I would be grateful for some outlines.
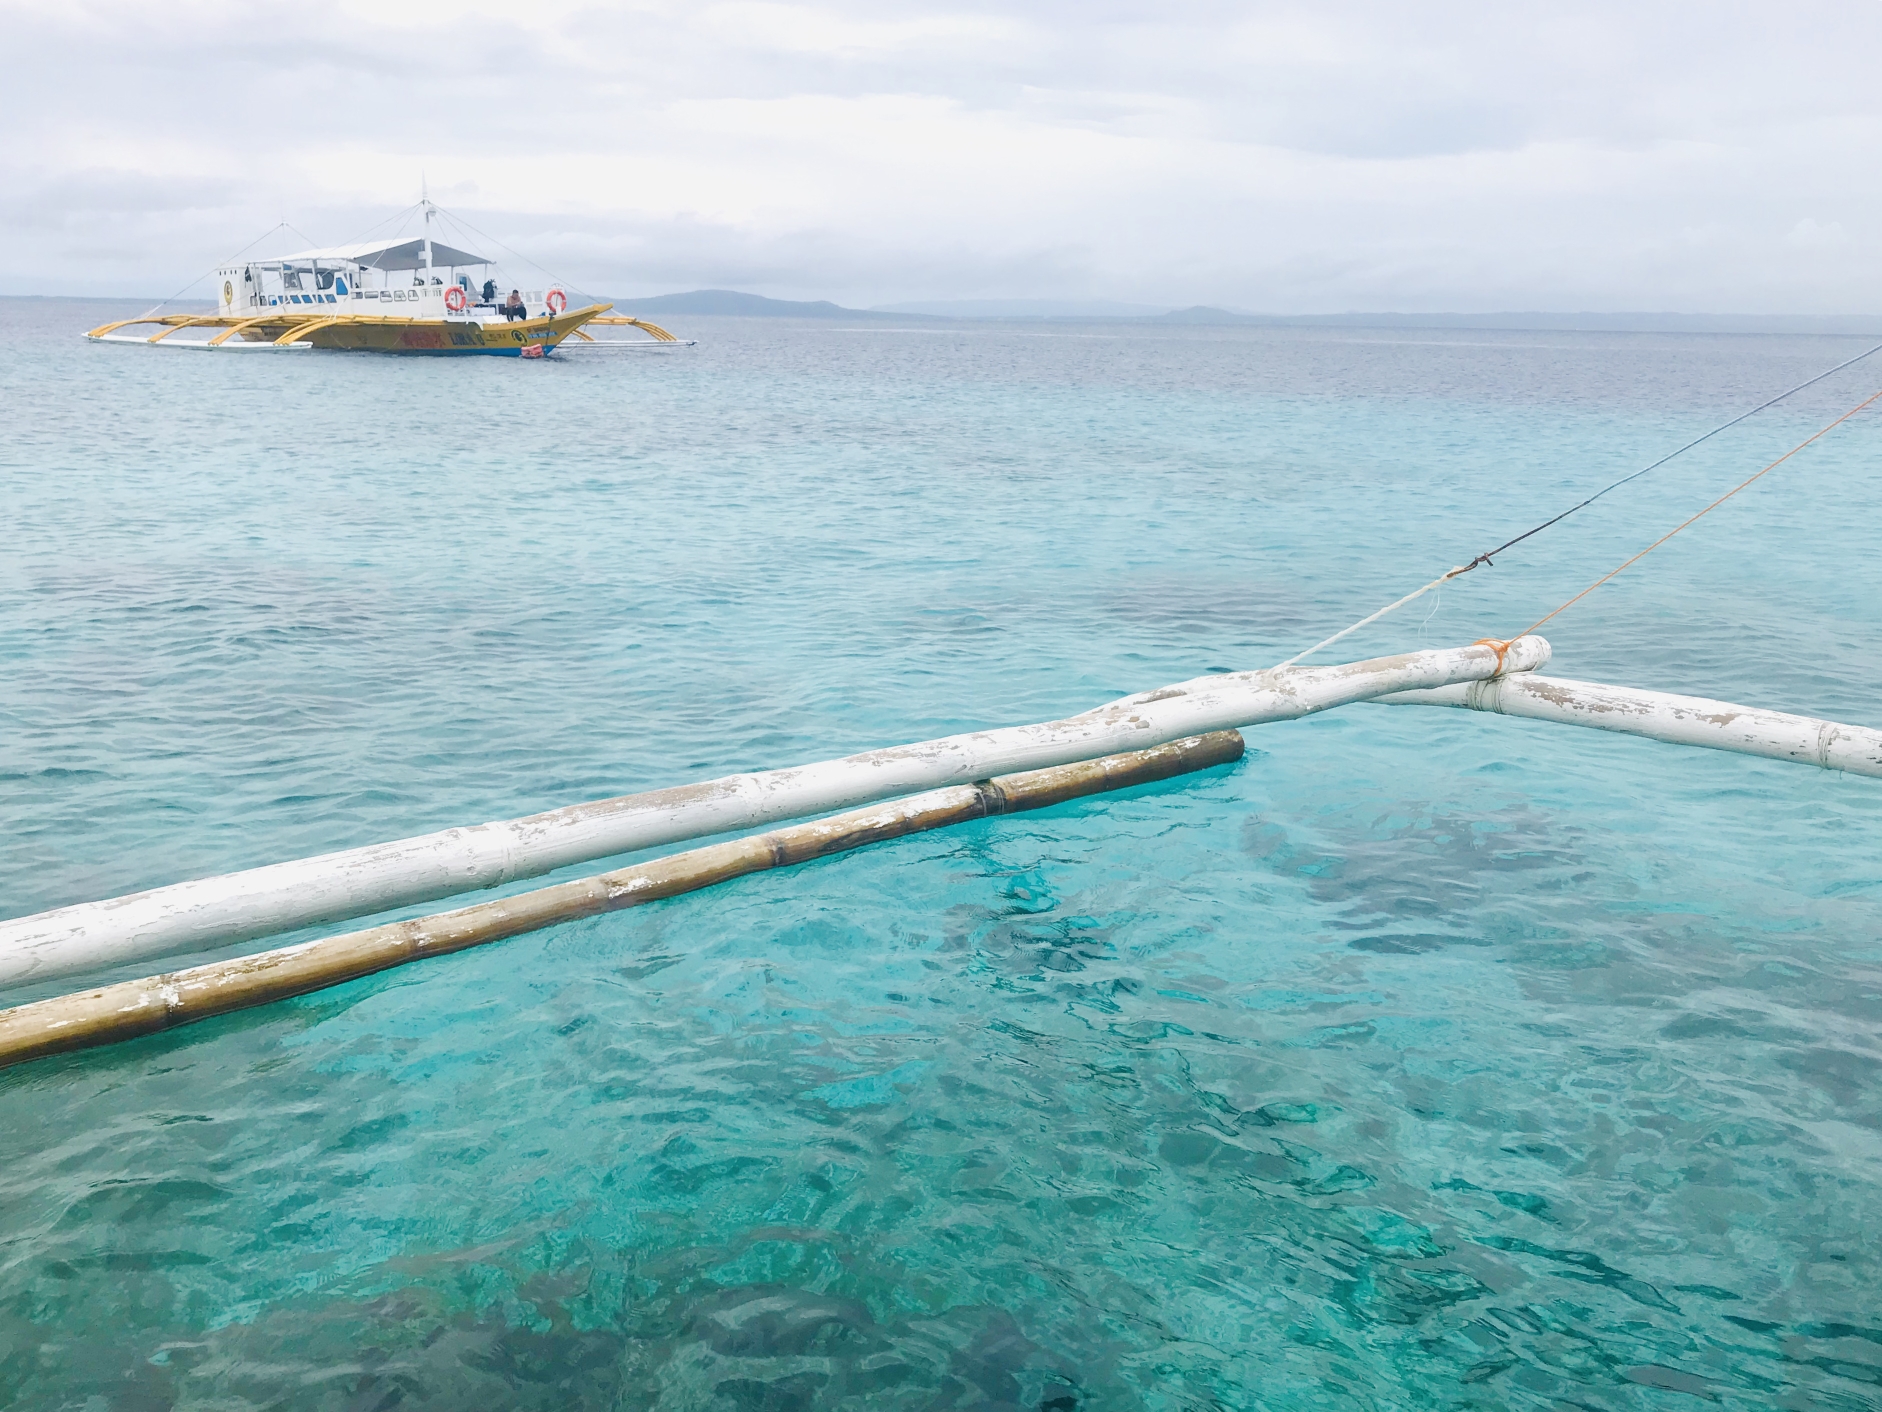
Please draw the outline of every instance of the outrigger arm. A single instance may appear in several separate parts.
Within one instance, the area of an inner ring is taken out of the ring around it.
[[[89,331],[86,336],[91,339],[103,339],[120,329],[141,324],[159,324],[167,326],[148,338],[130,340],[136,342],[156,343],[182,328],[218,324],[224,320],[218,315],[166,315],[162,316],[149,316],[111,322]]]
[[[339,315],[317,318],[297,324],[272,341],[277,346],[286,346],[303,340],[307,333],[344,323],[359,321],[358,316]]]
[[[252,317],[233,324],[226,328],[220,333],[208,340],[209,347],[219,347],[235,335],[252,326],[275,321],[277,316],[271,315]]]
[[[148,338],[146,342],[154,344],[185,328],[197,327],[220,322],[215,316],[195,316],[184,322],[174,323]]]
[[[170,345],[194,348],[275,348],[274,342],[225,344],[232,335],[254,325],[279,321],[278,313],[257,317],[233,318],[223,315],[175,315],[151,316],[110,322],[88,331],[85,336],[90,340],[152,345],[159,344],[180,329],[218,327],[225,330],[207,341],[182,340]],[[141,324],[163,325],[158,332],[148,337],[136,337],[117,334],[117,330]]]
[[[585,321],[590,325],[635,326],[649,333],[656,341],[669,342],[678,342],[677,337],[663,328],[644,320],[624,315],[600,315]],[[589,342],[596,341],[579,329],[574,331]]]

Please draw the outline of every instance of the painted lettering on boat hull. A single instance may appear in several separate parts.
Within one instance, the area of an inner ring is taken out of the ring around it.
[[[434,355],[470,354],[516,356],[529,347],[553,348],[605,305],[552,317],[485,325],[470,321],[399,319],[390,317],[360,316],[310,326],[293,339],[324,349]],[[279,342],[307,320],[283,319],[251,324],[236,336],[251,342]]]

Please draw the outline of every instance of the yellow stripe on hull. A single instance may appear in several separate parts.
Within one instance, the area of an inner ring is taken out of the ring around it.
[[[285,318],[254,324],[241,330],[238,336],[248,341],[307,342],[324,349],[416,354],[477,354],[519,356],[526,347],[553,348],[582,324],[609,306],[601,305],[567,312],[559,316],[483,325],[473,321],[411,319],[372,315],[341,315],[319,320]]]

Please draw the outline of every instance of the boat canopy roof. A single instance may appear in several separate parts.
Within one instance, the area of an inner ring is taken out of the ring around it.
[[[388,270],[407,270],[423,268],[425,264],[423,237],[411,237],[308,250],[289,255],[266,264],[294,265],[315,262],[346,262],[369,268]],[[437,266],[483,265],[492,263],[487,257],[450,246],[434,239],[432,243],[433,264]]]

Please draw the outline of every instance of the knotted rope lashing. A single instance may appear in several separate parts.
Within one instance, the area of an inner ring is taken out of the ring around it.
[[[1497,662],[1496,676],[1502,676],[1506,670],[1506,658],[1514,639],[1497,639],[1486,637],[1475,640],[1472,645],[1483,645],[1491,647],[1496,654]]]

